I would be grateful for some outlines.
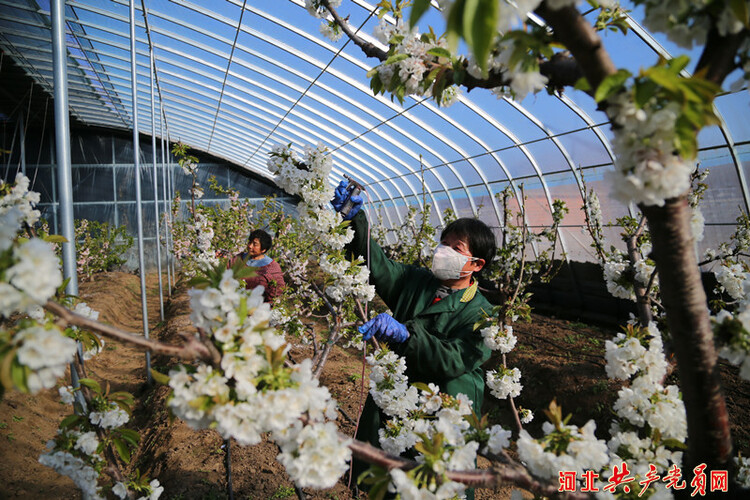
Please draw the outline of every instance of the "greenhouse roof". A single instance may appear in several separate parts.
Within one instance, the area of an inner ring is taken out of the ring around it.
[[[584,222],[581,206],[583,181],[600,192],[605,217],[611,221],[633,209],[608,198],[604,173],[612,168],[613,156],[608,118],[585,93],[571,90],[560,95],[536,94],[517,102],[481,89],[462,94],[453,106],[441,109],[431,99],[406,97],[403,105],[387,96],[373,95],[366,72],[377,63],[345,38],[333,43],[319,33],[320,20],[309,15],[302,0],[276,1],[246,0],[141,0],[136,3],[137,131],[181,142],[268,178],[267,154],[276,143],[292,143],[298,148],[323,142],[334,154],[334,181],[346,173],[365,184],[371,201],[382,204],[385,222],[396,225],[409,205],[437,207],[433,221],[440,224],[442,209],[451,208],[460,215],[478,214],[493,226],[501,225],[502,208],[495,195],[509,185],[528,196],[526,218],[533,227],[549,223],[552,199],[564,199],[570,210],[560,234],[562,245],[570,258],[589,261],[588,238],[580,229]],[[130,63],[130,6],[127,0],[71,0],[66,2],[69,104],[72,117],[87,125],[132,131],[134,119]],[[746,117],[749,96],[747,90],[720,95],[715,103],[721,122],[699,134],[701,165],[712,170],[706,217],[708,239],[722,238],[741,210],[747,211],[749,199],[745,170],[750,166],[750,122]],[[49,0],[0,0],[0,49],[52,96],[53,72]],[[642,10],[634,7],[628,19],[630,34],[607,33],[603,39],[616,64],[636,72],[661,57],[669,58],[686,52],[641,26]],[[360,36],[379,45],[371,35],[378,22],[375,3],[353,0],[341,7]],[[152,81],[155,113],[152,120]]]

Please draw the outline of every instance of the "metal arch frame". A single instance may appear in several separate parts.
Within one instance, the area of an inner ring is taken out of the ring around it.
[[[244,47],[243,48],[244,51],[251,54],[262,58],[278,67],[282,67],[275,61],[267,59],[262,57],[264,56]],[[346,83],[356,88],[361,86],[355,85],[357,82],[352,82],[350,78],[349,78],[344,75],[334,75]],[[406,132],[400,131],[397,127],[392,127],[397,130],[403,135],[409,138],[416,143],[422,145],[426,149],[432,149],[426,147],[426,146]],[[203,12],[199,7],[197,12],[209,15],[211,15],[211,17],[221,22],[223,17],[209,14],[211,13]],[[447,187],[444,182],[440,176],[436,174],[436,176],[446,192],[448,192]],[[411,185],[407,183],[410,187],[413,193],[414,193],[413,197],[419,201],[419,196]],[[390,138],[379,133],[378,135],[389,141],[393,143],[394,141],[390,139]],[[362,106],[357,106],[372,115],[373,112]],[[410,170],[408,166],[403,163],[403,160],[397,160],[405,166],[408,172]],[[319,85],[322,88],[327,90],[332,93],[336,92],[327,89],[327,86]],[[168,16],[159,15],[167,20],[173,19]],[[372,98],[368,90],[362,92]],[[419,156],[415,153],[411,153],[415,160]],[[216,39],[215,34],[206,34]],[[451,204],[455,209],[455,204],[451,198]],[[247,33],[251,36],[257,37],[258,36],[252,33]],[[388,121],[381,118],[380,117],[381,123]],[[282,68],[291,72],[292,70],[288,68]],[[431,194],[431,196],[434,201],[434,195]],[[313,40],[317,43],[320,42],[317,40]],[[296,55],[299,59],[299,54],[293,54]],[[239,63],[242,61],[241,60],[235,61]],[[393,198],[393,196],[389,194],[389,197]],[[406,198],[402,196],[402,197],[406,202]],[[190,43],[189,41],[185,41],[186,43]],[[350,119],[355,120],[351,116]],[[321,99],[315,99],[319,101]],[[403,146],[401,150],[404,150]],[[392,156],[389,152],[389,156]],[[305,33],[306,37],[308,35]],[[246,65],[247,67],[251,65]],[[384,104],[388,104],[387,102]],[[439,155],[435,155],[439,157]]]
[[[87,5],[83,5],[76,2],[70,2],[79,8],[93,12],[98,14],[107,15],[107,13],[101,10]],[[174,40],[180,41],[189,45],[195,45],[192,41],[180,36],[175,36],[165,35]],[[171,22],[177,22],[174,18],[161,14],[151,11],[151,14],[162,18]],[[122,33],[106,28],[102,28],[97,26],[96,29],[101,29],[112,34],[116,36],[122,36]],[[206,33],[213,38],[229,45],[226,41],[219,38],[214,34],[210,34]],[[165,31],[154,27],[153,31],[159,33],[165,33]],[[267,174],[263,169],[257,172],[262,175],[267,176]],[[415,198],[417,197],[416,193],[412,186],[412,190],[415,194]],[[219,20],[214,14],[212,18]],[[195,81],[194,83],[200,85],[200,82]],[[83,22],[82,25],[88,25],[87,23]],[[184,25],[182,26],[191,27],[190,25]],[[110,17],[116,18],[116,16],[114,17],[110,15]],[[237,89],[241,91],[244,89]],[[207,15],[209,13],[204,13]],[[196,72],[199,74],[201,72]],[[109,43],[111,44],[111,40]]]
[[[330,45],[315,37],[311,37],[308,33],[298,29],[262,11],[258,11],[254,9],[248,8],[258,15],[319,46],[330,52],[336,52]],[[474,213],[476,213],[476,208],[465,184],[459,174],[449,167],[460,183],[466,194]],[[358,66],[363,69],[368,69],[361,61],[345,53],[342,53],[338,55],[344,60]],[[360,88],[359,82],[354,85],[349,78],[345,78],[340,75],[338,71],[328,71],[328,74],[338,78],[353,87]],[[369,89],[365,92],[370,98],[374,98],[392,109],[397,109],[397,107],[380,96],[371,96]],[[418,126],[432,135],[442,139],[442,135],[434,131],[423,123],[412,120]],[[290,49],[285,44],[281,45],[273,43],[273,45],[293,55],[299,56],[296,50]],[[451,204],[455,209],[455,204],[452,199],[450,192],[445,185],[441,182],[444,187],[446,193],[451,200]],[[260,38],[253,32],[256,30],[244,30],[248,35]],[[448,140],[442,140],[454,150],[457,148]],[[185,6],[188,2],[182,0],[178,1],[170,0]],[[271,43],[266,37],[264,41]],[[196,10],[201,13],[201,8]],[[442,159],[440,155],[434,155],[438,157]],[[228,0],[233,3],[235,0]],[[405,204],[408,201],[404,199]],[[422,141],[414,141],[419,143]]]
[[[305,32],[296,30],[285,23],[281,22],[264,12],[259,13],[253,9],[248,8],[253,12],[273,22],[298,35],[302,36],[315,43],[321,45],[327,50],[332,51],[329,46],[323,45],[318,39],[312,38]],[[363,90],[361,85],[347,76],[339,74],[337,71],[329,71],[328,73],[352,87],[360,90],[371,98],[375,98],[370,94],[369,89]],[[179,2],[183,7],[192,9],[202,14],[207,15],[216,20],[222,22],[223,16],[217,16],[207,12],[202,8],[186,2]],[[289,53],[298,59],[302,59],[303,54],[300,54],[299,51],[285,44],[272,43],[276,47]],[[282,67],[275,61],[271,61],[254,51],[243,47],[243,50],[248,53],[262,58],[278,67]],[[421,145],[426,149],[428,149],[423,143],[405,132],[400,133],[409,138],[414,142]],[[410,182],[406,182],[413,194],[413,197],[419,201],[419,196],[417,192]],[[260,38],[259,34],[253,30],[244,30],[249,35],[255,38]],[[392,109],[396,106],[381,99],[376,99]],[[408,203],[406,198],[397,186],[394,185],[404,201]],[[316,61],[307,60],[307,62],[313,63],[320,67],[325,67]],[[411,169],[401,160],[396,160],[404,165],[407,171]],[[351,116],[347,113],[345,115],[353,121],[356,121],[355,117]],[[447,191],[447,187],[442,179],[438,176],[441,183]],[[374,111],[361,108],[372,115]],[[395,142],[387,137],[382,137],[390,142]],[[269,39],[264,38],[264,42],[271,43]],[[317,85],[327,90],[328,86]],[[292,71],[288,68],[281,68],[287,71]],[[383,185],[383,189],[388,192],[387,188]],[[388,197],[393,198],[393,195],[389,193]],[[416,159],[417,155],[412,153],[413,157]],[[310,79],[305,74],[304,79]],[[435,200],[434,196],[430,194],[431,198]],[[451,204],[455,209],[455,203]],[[333,90],[328,91],[335,94]],[[380,118],[381,122],[386,121]],[[390,165],[385,165],[391,169]],[[312,96],[309,92],[307,95]],[[361,149],[358,145],[357,149]],[[382,136],[382,134],[377,135]]]
[[[116,36],[122,36],[122,33],[112,30],[108,30],[108,28],[99,26],[94,26],[98,29],[106,31],[104,32],[109,32],[115,35]],[[83,6],[80,4],[76,4],[80,8],[87,8],[90,6]],[[414,198],[415,199],[419,200],[419,196],[418,196],[415,191]],[[108,13],[102,12],[98,12],[101,14],[105,15]],[[100,114],[99,117],[99,121],[103,120]],[[116,123],[111,122],[113,126],[116,126]],[[402,198],[406,199],[405,198],[402,193],[398,194],[402,194]],[[87,24],[84,22],[80,24]],[[111,43],[111,41],[107,41],[107,42]],[[112,17],[111,14],[110,17]],[[413,188],[412,191],[414,191]],[[408,171],[408,166],[407,169]],[[434,201],[434,196],[433,199]]]
[[[4,33],[10,33],[14,36],[28,40],[36,40],[44,42],[45,46],[26,46],[21,43],[11,43],[9,40],[7,46],[16,53],[19,48],[26,47],[31,50],[41,53],[51,53],[51,49],[47,47],[48,39],[36,34],[20,32],[13,30],[8,30]],[[67,67],[74,69],[77,74],[68,75],[68,83],[72,78],[91,81],[88,77],[87,71],[80,63],[80,58],[69,53],[67,60]],[[34,27],[49,32],[51,27],[42,20],[32,19],[22,19],[0,14],[0,18],[15,23]],[[54,92],[49,85],[50,77],[40,74],[39,67],[29,63],[28,65],[20,64],[20,66],[28,68],[30,74],[38,73],[37,82],[50,93]],[[51,20],[51,13],[47,14],[40,9],[34,9],[27,5],[13,4],[3,1],[0,5],[7,6],[19,11],[29,12],[41,17],[47,15]],[[85,50],[81,47],[76,35],[71,27],[70,31],[78,44],[77,50],[84,54],[88,64],[101,83],[101,79],[88,58]],[[117,109],[115,104],[104,85],[100,87],[106,92],[114,110],[122,117],[121,112]],[[84,90],[94,93],[97,99],[101,100],[103,96],[94,91],[95,86],[89,86]],[[24,54],[19,55],[25,61],[32,60],[38,60],[38,58]],[[75,19],[64,19],[69,28],[70,23],[78,24]],[[42,61],[51,64],[51,57]],[[71,108],[76,115],[77,104]]]

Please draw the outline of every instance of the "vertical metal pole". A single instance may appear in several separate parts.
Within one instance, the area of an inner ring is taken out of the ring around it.
[[[168,193],[170,202],[170,206],[173,199],[174,189],[174,173],[171,161],[172,159],[169,140],[167,144],[168,178]],[[175,262],[174,247],[172,234],[170,234],[169,241],[171,252],[171,266],[173,281],[173,286],[176,286]],[[173,227],[175,223],[173,219],[172,223]],[[179,206],[178,208],[178,215],[179,213]]]
[[[19,113],[20,143],[20,157],[21,171],[25,177],[27,175],[26,170],[26,159],[25,136],[25,128],[23,112],[22,109]]]
[[[111,136],[112,152],[112,183],[113,189],[114,211],[114,224],[115,228],[119,227],[118,197],[117,192],[117,173],[116,160],[115,143],[115,139],[113,135]]]
[[[163,104],[160,100],[160,133],[161,155],[163,201],[164,205],[165,223],[164,232],[165,230],[164,239],[167,274],[167,281],[168,295],[171,299],[171,272],[169,264],[170,256],[168,241],[168,233],[171,226],[170,222],[171,208],[167,201],[166,174],[165,148],[164,133],[164,119]]]
[[[136,200],[136,214],[140,281],[144,337],[149,339],[148,315],[146,295],[146,275],[144,253],[141,187],[139,160],[140,151],[138,129],[138,107],[137,84],[136,47],[135,22],[135,9],[134,0],[130,0],[129,4],[130,14],[130,36],[131,70],[133,130],[133,147]],[[150,352],[146,351],[146,369],[147,381],[151,384],[151,373]]]
[[[63,277],[67,279],[66,294],[78,296],[78,290],[73,206],[69,119],[68,110],[67,53],[65,38],[65,9],[64,0],[53,0],[51,4],[54,89],[55,129],[55,140],[57,171],[57,188],[59,203],[61,234],[68,241],[62,242]],[[80,385],[75,363],[70,363],[72,385],[76,388]],[[79,404],[85,409],[85,402],[77,390]],[[80,342],[78,348],[79,359],[83,362]]]
[[[155,123],[154,81],[155,66],[154,55],[154,48],[150,44],[150,90],[151,112],[152,159],[153,163],[153,178],[154,200],[155,222],[155,241],[160,304],[160,320],[164,322],[164,301],[162,275],[161,256],[161,247],[159,239],[160,230],[159,221],[158,180],[157,169],[156,146]]]
[[[59,234],[59,221],[58,212],[59,206],[57,192],[57,180],[56,182],[58,168],[57,167],[57,163],[55,151],[55,140],[53,139],[54,131],[50,130],[50,135],[49,143],[50,151],[50,175],[52,187],[52,193],[53,225],[54,234]]]
[[[64,0],[52,0],[51,5],[52,21],[55,123],[58,196],[61,227],[61,235],[66,238],[67,242],[62,243],[62,256],[64,277],[69,280],[66,291],[70,295],[78,295],[76,263],[72,187],[69,120],[68,111],[67,56],[65,38]]]

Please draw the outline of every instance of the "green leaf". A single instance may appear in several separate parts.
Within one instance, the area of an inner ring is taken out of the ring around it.
[[[0,362],[0,383],[3,387],[8,389],[12,389],[14,385],[13,383],[12,372],[11,368],[16,355],[17,347],[16,348],[9,350],[4,356]]]
[[[409,19],[409,27],[412,28],[416,25],[419,20],[423,15],[430,7],[430,0],[414,0]]]
[[[449,12],[446,24],[446,38],[451,52],[455,52],[457,48],[459,39],[461,38],[462,30],[462,18],[464,10],[465,0],[456,0],[453,4]]]
[[[643,108],[648,101],[656,94],[658,87],[656,83],[650,80],[636,82],[634,89],[634,102],[638,108]]]
[[[79,380],[79,384],[90,389],[98,394],[102,394],[102,389],[100,384],[94,380],[89,378],[83,378]]]
[[[126,464],[130,462],[131,454],[130,450],[127,444],[124,440],[117,438],[113,438],[112,442],[116,449],[120,457]]]
[[[371,79],[376,75],[378,74],[378,66],[375,66],[368,71],[366,75],[367,78]]]
[[[678,74],[675,74],[666,68],[656,67],[650,69],[645,76],[649,79],[665,89],[674,92],[679,91],[680,83],[680,78]]]
[[[579,90],[586,92],[590,91],[591,90],[591,86],[587,79],[585,77],[581,77],[574,85],[574,89]]]
[[[431,391],[428,385],[424,383],[420,382],[416,382],[412,384],[410,384],[420,390],[427,392],[431,392]]]
[[[405,53],[397,53],[387,58],[385,62],[383,64],[387,65],[394,64],[398,62],[402,61],[410,57],[410,55]]]
[[[606,76],[597,88],[594,97],[596,102],[602,102],[620,90],[631,75],[629,71],[620,68],[616,73]]]
[[[668,61],[667,66],[673,73],[673,74],[677,75],[686,68],[690,61],[690,57],[686,55],[682,55],[672,59]]]
[[[47,242],[54,243],[67,243],[68,241],[65,237],[61,235],[51,234],[49,235],[45,235],[42,239]]]
[[[152,368],[151,371],[152,378],[158,383],[162,385],[168,385],[170,380],[169,376],[158,371]]]
[[[441,70],[442,68],[438,66],[438,67],[433,68],[428,74],[423,83],[427,86],[433,85],[432,84],[435,79],[437,75]]]
[[[427,51],[427,53],[436,57],[440,57],[451,58],[451,53],[447,49],[440,47],[433,47],[433,48]]]
[[[137,446],[140,440],[140,436],[138,432],[134,430],[130,429],[120,428],[117,433],[126,441],[134,447]]]
[[[662,441],[662,444],[669,448],[676,449],[686,450],[687,449],[687,445],[675,439],[667,439]]]
[[[202,276],[197,276],[192,278],[188,281],[188,285],[195,288],[202,289],[207,287],[211,285],[211,281],[209,279]]]
[[[73,414],[74,415],[69,415],[63,419],[59,425],[60,429],[66,429],[72,427],[78,423],[82,418],[81,416]]]
[[[483,73],[486,74],[487,70],[487,60],[497,33],[498,0],[467,0],[464,10],[463,29],[464,27],[464,37],[470,50],[474,54],[475,58]]]
[[[26,383],[28,375],[32,370],[26,366],[22,365],[14,360],[11,367],[11,376],[14,384],[20,391],[25,392],[30,392]]]

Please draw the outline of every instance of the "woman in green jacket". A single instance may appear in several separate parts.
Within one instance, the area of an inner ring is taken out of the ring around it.
[[[379,340],[387,342],[390,348],[406,360],[406,374],[411,382],[436,383],[443,392],[455,396],[462,392],[472,400],[475,413],[480,416],[484,387],[484,372],[480,366],[490,357],[490,351],[484,344],[481,334],[473,326],[491,311],[492,306],[478,290],[475,275],[494,257],[496,250],[494,233],[479,219],[463,218],[450,223],[442,232],[439,245],[436,249],[431,270],[398,263],[388,259],[381,247],[371,239],[369,243],[370,280],[378,294],[392,312],[392,316],[386,313],[378,315],[360,328],[366,341],[373,336]],[[351,196],[355,206],[344,217],[350,220],[356,236],[347,248],[352,255],[367,258],[368,222],[363,211],[359,210],[362,204],[361,197]],[[378,430],[385,423],[386,417],[376,406],[371,396],[368,396],[360,421],[357,438],[379,447]],[[346,180],[336,190],[333,206],[339,211],[347,199]]]

